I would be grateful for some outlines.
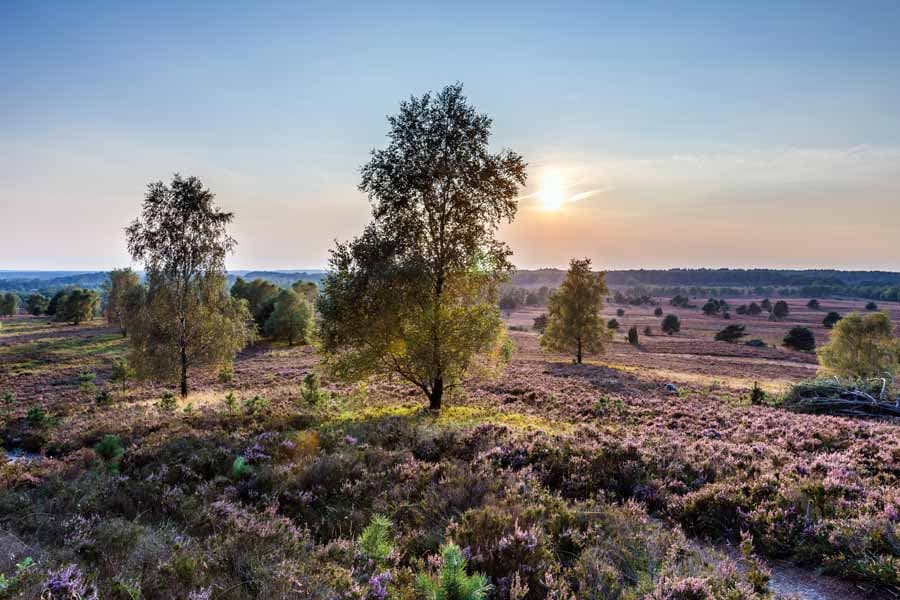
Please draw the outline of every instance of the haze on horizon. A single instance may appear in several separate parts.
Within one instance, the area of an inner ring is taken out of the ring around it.
[[[517,221],[502,230],[519,268],[563,267],[571,257],[592,257],[596,268],[767,267],[900,270],[900,22],[900,2],[800,2],[789,6],[739,3],[648,3],[640,7],[568,3],[551,8],[538,3],[460,3],[437,8],[424,3],[269,5],[264,8],[196,4],[192,7],[26,3],[3,5],[0,28],[0,269],[106,269],[129,264],[123,229],[138,214],[146,185],[178,172],[199,176],[216,194],[220,206],[237,214],[231,232],[240,244],[227,265],[233,269],[324,268],[334,240],[355,236],[369,219],[369,202],[356,188],[368,151],[385,143],[386,119],[403,99],[462,80],[470,101],[494,119],[493,146],[513,148],[529,162],[530,183],[522,194]]]

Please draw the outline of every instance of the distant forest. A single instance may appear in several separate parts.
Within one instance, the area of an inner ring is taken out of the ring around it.
[[[607,285],[614,288],[645,287],[654,296],[690,295],[695,296],[722,296],[767,295],[813,297],[852,297],[893,301],[900,301],[900,273],[885,271],[795,270],[769,269],[678,269],[656,270],[610,270],[606,274]],[[558,269],[519,270],[513,278],[511,285],[524,287],[559,286],[565,275],[565,271]]]
[[[65,272],[34,272],[20,271],[18,272],[0,272],[0,292],[31,293],[51,293],[69,287],[79,287],[85,289],[99,290],[107,277],[107,272],[78,272],[65,274]],[[228,284],[231,285],[238,276],[247,280],[264,279],[282,287],[287,287],[300,280],[318,283],[325,275],[325,271],[241,271],[228,272]]]
[[[900,272],[876,271],[749,269],[678,269],[656,270],[633,269],[606,271],[607,284],[614,288],[645,287],[652,295],[661,297],[678,295],[715,296],[769,295],[811,297],[851,297],[900,302]],[[76,287],[99,290],[106,278],[106,272],[78,273],[21,271],[17,272],[0,272],[0,292],[32,293],[39,292],[45,293],[68,287]],[[263,279],[285,288],[298,280],[320,282],[325,275],[324,271],[261,271],[236,271],[228,273],[229,285],[239,276],[246,280]],[[528,287],[558,287],[565,275],[565,271],[558,269],[519,270],[510,282],[512,286]]]

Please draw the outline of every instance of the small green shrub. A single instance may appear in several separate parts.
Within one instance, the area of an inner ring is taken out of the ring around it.
[[[81,393],[87,396],[93,396],[97,391],[97,387],[95,384],[96,374],[94,373],[85,371],[79,374],[79,388]]]
[[[107,434],[94,446],[94,450],[101,459],[107,472],[111,474],[115,474],[119,472],[120,463],[125,450],[122,447],[121,440],[118,436],[111,434]]]
[[[319,376],[314,372],[309,372],[304,377],[303,385],[301,387],[301,396],[304,402],[309,405],[315,405],[327,399],[327,392],[321,389]]]
[[[135,370],[125,358],[114,360],[110,381],[121,385],[121,390],[123,394],[126,389],[126,382],[135,377]]]
[[[238,412],[238,401],[233,391],[229,391],[225,398],[225,403],[227,411],[230,415],[236,415]]]
[[[427,600],[483,600],[491,589],[486,577],[482,573],[469,576],[465,573],[467,562],[460,548],[456,544],[450,543],[442,546],[441,553],[443,563],[440,572],[436,578],[423,573],[419,574],[416,581],[421,592]]]
[[[219,383],[226,384],[231,383],[234,377],[234,373],[233,366],[229,364],[222,367],[219,371],[217,376]]]
[[[40,406],[33,406],[28,411],[26,415],[26,421],[30,426],[38,428],[44,427],[51,424],[51,418]]]
[[[174,412],[177,407],[177,400],[175,396],[172,392],[165,391],[161,396],[157,403],[157,407],[161,410],[165,412]]]
[[[357,541],[362,556],[378,565],[383,564],[394,550],[393,546],[390,542],[390,534],[394,524],[386,517],[382,515],[376,514],[371,519],[369,524],[363,530]]]
[[[247,464],[246,459],[242,456],[237,456],[232,463],[230,474],[232,479],[240,479],[252,473],[252,468]]]
[[[608,321],[607,325],[608,329],[613,330],[618,330],[618,329],[620,325],[617,319],[613,318]]]
[[[95,396],[95,400],[98,406],[109,406],[112,402],[112,398],[108,390],[104,389],[98,392]]]
[[[257,394],[243,400],[243,412],[247,415],[256,415],[263,411],[269,404],[268,399],[263,396]]]

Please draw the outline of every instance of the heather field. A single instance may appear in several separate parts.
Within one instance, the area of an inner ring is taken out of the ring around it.
[[[774,323],[762,317],[733,317],[770,348],[712,341],[726,321],[691,309],[671,309],[682,318],[682,331],[672,337],[661,334],[652,307],[605,306],[606,316],[622,324],[607,352],[580,365],[541,350],[530,326],[539,309],[515,310],[505,318],[516,351],[497,377],[474,380],[452,394],[439,414],[426,410],[420,392],[382,377],[350,387],[327,379],[313,347],[260,342],[239,354],[232,373],[198,375],[186,400],[163,396],[169,388],[156,384],[110,382],[112,364],[126,349],[126,338],[97,321],[75,327],[21,315],[4,321],[0,336],[3,458],[0,481],[0,597],[39,598],[49,590],[74,590],[86,598],[419,598],[421,580],[448,566],[440,546],[452,540],[462,549],[469,573],[484,573],[495,599],[552,598],[895,598],[900,592],[900,425],[888,421],[796,414],[778,406],[789,384],[815,375],[815,355],[773,347],[794,324],[812,328],[820,345],[829,337],[820,320],[827,310],[861,309],[865,302],[825,301],[817,312],[795,298],[788,318]],[[631,325],[654,330],[634,347],[622,338]],[[767,393],[762,403],[749,401],[754,381]],[[303,382],[310,372],[322,372],[321,390]],[[900,305],[883,303],[897,323]]]

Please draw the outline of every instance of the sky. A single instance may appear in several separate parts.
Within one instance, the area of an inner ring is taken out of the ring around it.
[[[395,113],[401,100],[460,80],[471,103],[494,119],[492,147],[515,149],[529,164],[529,184],[522,192],[517,219],[498,232],[511,246],[518,267],[565,266],[572,257],[590,257],[598,268],[757,267],[900,269],[900,1],[820,2],[477,2],[105,3],[1,2],[0,15],[0,269],[106,269],[130,264],[123,230],[139,213],[146,185],[178,172],[199,176],[216,194],[219,205],[235,213],[232,232],[239,245],[227,264],[232,269],[324,268],[330,246],[360,233],[371,213],[368,199],[358,190],[359,170],[371,149],[386,145],[386,116]]]

